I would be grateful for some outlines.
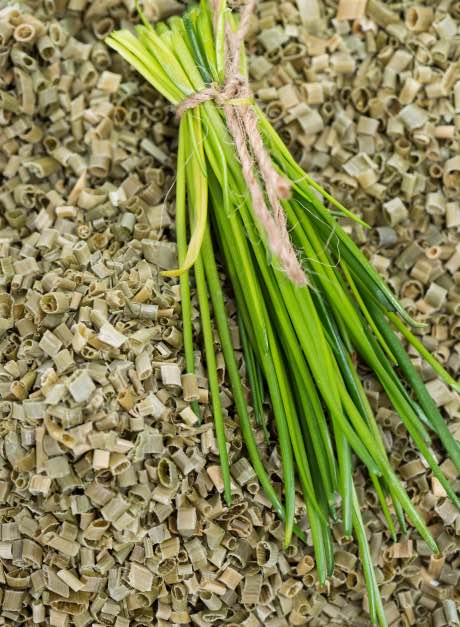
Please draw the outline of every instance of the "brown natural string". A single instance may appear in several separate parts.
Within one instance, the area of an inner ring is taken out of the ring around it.
[[[294,284],[304,285],[308,282],[290,240],[287,228],[286,216],[280,201],[290,196],[290,182],[277,172],[265,147],[258,128],[257,116],[251,105],[252,94],[247,78],[240,73],[239,68],[240,49],[250,24],[250,18],[255,8],[256,0],[248,0],[242,11],[238,29],[234,33],[227,22],[226,28],[225,57],[226,64],[225,81],[222,87],[211,86],[190,96],[178,105],[176,114],[179,118],[188,110],[212,99],[223,108],[228,128],[232,136],[242,167],[244,177],[251,195],[254,212],[266,232],[268,247],[279,260],[281,268]],[[257,163],[260,176],[254,174],[254,159]],[[263,187],[265,190],[272,212],[268,209]]]

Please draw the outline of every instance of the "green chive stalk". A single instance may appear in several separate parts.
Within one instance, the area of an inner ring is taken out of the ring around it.
[[[359,547],[372,623],[386,624],[353,477],[353,463],[358,459],[367,469],[392,538],[405,531],[407,518],[434,553],[439,551],[426,524],[406,493],[405,487],[391,467],[380,430],[356,368],[358,357],[372,370],[425,461],[454,504],[460,508],[460,501],[431,451],[432,435],[438,436],[458,471],[460,467],[460,445],[453,437],[405,349],[398,332],[445,381],[459,392],[460,386],[431,355],[410,328],[424,326],[412,319],[336,219],[343,217],[367,226],[361,219],[350,212],[300,168],[260,109],[253,105],[259,121],[259,129],[275,168],[291,182],[292,197],[282,201],[289,229],[309,280],[303,287],[293,285],[279,267],[278,260],[269,252],[264,231],[256,217],[239,160],[221,108],[211,100],[184,112],[180,121],[176,191],[176,225],[179,268],[164,274],[179,277],[182,303],[185,364],[187,372],[194,372],[194,339],[192,334],[189,275],[193,267],[200,312],[201,330],[226,501],[229,505],[232,497],[224,418],[219,395],[213,327],[218,331],[234,402],[248,456],[266,494],[284,525],[284,542],[287,547],[293,534],[306,541],[305,531],[295,520],[296,489],[302,495],[313,542],[319,583],[324,583],[334,567],[331,525],[340,521],[344,536],[354,535]],[[223,0],[218,3],[217,15],[212,15],[207,0],[202,0],[179,17],[152,26],[140,12],[142,24],[135,27],[135,33],[125,30],[113,33],[106,42],[124,58],[174,106],[213,84],[222,85],[225,79],[225,30],[236,27],[236,21]],[[232,285],[251,396],[249,402],[245,394],[233,345],[216,256],[221,260]],[[257,445],[255,430],[261,430],[267,444],[276,436],[281,459],[282,489],[272,483]],[[242,49],[239,70],[246,75],[246,58]]]

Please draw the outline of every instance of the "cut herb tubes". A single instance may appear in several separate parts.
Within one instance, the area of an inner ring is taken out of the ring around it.
[[[241,166],[221,108],[211,100],[185,112],[180,120],[176,190],[176,222],[179,269],[168,274],[180,276],[186,373],[195,371],[189,282],[192,266],[196,285],[217,442],[219,448],[225,500],[230,503],[232,498],[224,419],[219,393],[213,325],[217,328],[243,436],[252,466],[266,494],[283,521],[286,546],[294,533],[305,540],[304,532],[294,521],[296,485],[303,495],[313,542],[319,583],[324,583],[335,567],[331,525],[339,520],[345,537],[354,535],[358,543],[368,592],[371,622],[386,624],[353,478],[353,454],[367,467],[392,538],[405,529],[407,519],[435,553],[439,548],[391,467],[379,428],[356,368],[358,358],[372,369],[415,444],[453,503],[460,508],[460,501],[439,466],[431,448],[432,436],[439,437],[456,468],[460,471],[460,447],[451,434],[401,342],[401,334],[446,382],[458,390],[458,385],[407,327],[416,325],[336,219],[336,214],[359,221],[300,168],[263,114],[254,103],[262,136],[275,168],[291,182],[291,197],[282,201],[290,233],[310,282],[302,287],[293,285],[279,267],[278,260],[269,253],[264,230],[256,219]],[[212,83],[222,85],[224,80],[225,28],[235,29],[236,19],[220,0],[216,16],[204,0],[183,15],[152,26],[146,20],[134,30],[114,32],[107,41],[175,106]],[[216,256],[222,260],[230,280],[239,315],[240,334],[252,396],[250,407],[246,399],[231,336]],[[267,441],[276,434],[281,459],[284,485],[282,496],[273,485],[259,453],[254,428],[261,429]],[[267,395],[271,402],[273,421],[267,422],[262,406]],[[241,73],[246,73],[246,59],[241,49]]]

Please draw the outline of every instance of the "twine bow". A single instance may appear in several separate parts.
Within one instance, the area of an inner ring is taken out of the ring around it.
[[[290,182],[278,173],[264,144],[258,128],[257,116],[252,106],[252,94],[247,78],[239,72],[240,50],[249,27],[251,16],[255,8],[256,0],[248,0],[243,8],[238,29],[234,33],[229,24],[226,24],[225,55],[226,66],[224,83],[222,87],[211,86],[190,96],[177,106],[177,116],[181,117],[186,111],[210,100],[222,106],[228,128],[233,139],[242,167],[243,175],[250,193],[254,212],[265,231],[269,248],[279,261],[281,268],[294,284],[303,285],[307,284],[307,278],[298,260],[290,239],[287,227],[286,216],[280,201],[290,197]],[[254,171],[255,161],[258,167],[258,176]],[[267,206],[266,197],[272,210]]]

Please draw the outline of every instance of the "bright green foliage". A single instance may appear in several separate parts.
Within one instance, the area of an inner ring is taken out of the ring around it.
[[[371,265],[334,218],[338,214],[362,223],[301,170],[261,111],[255,107],[264,141],[278,170],[291,181],[292,197],[283,202],[290,232],[309,278],[307,287],[293,286],[267,250],[264,232],[255,218],[238,158],[221,109],[211,100],[184,114],[180,123],[177,180],[176,226],[180,268],[167,274],[180,275],[184,325],[186,369],[193,372],[193,351],[188,270],[194,267],[211,396],[227,504],[232,500],[222,407],[220,403],[211,321],[210,300],[248,455],[267,496],[285,523],[285,544],[289,544],[292,533],[306,539],[294,520],[296,483],[302,492],[312,534],[319,582],[324,582],[334,567],[330,524],[340,518],[345,536],[354,535],[358,541],[369,598],[371,622],[386,624],[353,480],[353,452],[368,469],[392,537],[396,538],[396,518],[403,531],[406,517],[435,553],[438,549],[433,538],[390,465],[381,434],[356,369],[357,356],[371,368],[431,470],[458,507],[460,503],[431,451],[431,432],[440,438],[456,467],[460,471],[460,447],[450,433],[395,331],[400,332],[449,384],[457,385],[404,325],[420,326],[413,322]],[[223,0],[214,21],[204,0],[180,18],[176,17],[154,27],[146,22],[136,27],[137,37],[127,30],[113,33],[107,41],[175,106],[213,81],[222,81],[225,22],[233,19]],[[267,437],[276,433],[282,464],[284,484],[282,498],[273,486],[260,457],[232,343],[214,249],[223,259],[237,305],[255,420]],[[263,407],[265,393],[271,400],[273,423],[266,423]],[[242,52],[241,67],[245,73],[246,61]],[[336,511],[339,494],[341,513]]]

